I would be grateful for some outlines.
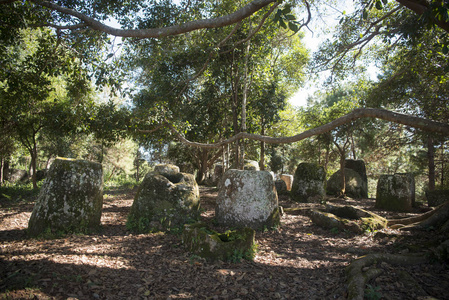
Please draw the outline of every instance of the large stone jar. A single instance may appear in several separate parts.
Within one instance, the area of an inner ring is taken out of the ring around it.
[[[318,202],[322,201],[325,195],[325,191],[324,187],[325,183],[325,175],[324,168],[313,163],[300,163],[295,171],[293,183],[291,191],[291,197],[294,201],[307,203],[310,202]]]
[[[224,175],[221,182],[215,210],[216,218],[219,224],[225,226],[232,228],[236,228],[249,227],[255,229],[260,229],[274,227],[279,225],[279,211],[277,194],[275,189],[272,175],[266,171],[242,170],[230,169]]]
[[[345,193],[349,196],[355,198],[368,198],[368,189],[367,182],[362,178],[358,172],[352,169],[345,168]],[[339,196],[342,190],[341,177],[341,170],[339,170],[331,176],[327,182],[326,192],[330,195]]]
[[[400,174],[398,173],[393,175],[381,175],[378,179],[376,201],[376,208],[394,211],[401,211],[406,212],[411,210],[415,199],[415,184],[413,174]]]
[[[154,172],[148,173],[140,185],[131,208],[127,224],[128,229],[138,232],[163,231],[174,229],[182,229],[183,225],[189,222],[195,221],[199,216],[199,189],[193,175],[191,174],[177,172],[177,169],[160,167]]]
[[[101,164],[83,160],[77,160],[57,158],[50,167],[47,177],[42,187],[28,224],[28,231],[30,235],[35,236],[44,233],[53,233],[84,232],[96,229],[100,226],[101,213],[103,201],[103,177]]]

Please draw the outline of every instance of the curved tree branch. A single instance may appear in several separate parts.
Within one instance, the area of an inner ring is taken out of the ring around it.
[[[222,27],[234,24],[248,17],[271,3],[278,1],[276,0],[254,0],[248,4],[233,13],[212,19],[207,19],[197,20],[178,25],[161,28],[137,29],[120,29],[105,25],[93,18],[72,9],[61,6],[53,2],[36,0],[31,1],[36,4],[64,14],[70,15],[79,19],[93,29],[104,32],[111,35],[123,37],[148,38],[157,38],[182,34],[196,30],[206,28],[215,28]]]
[[[445,135],[449,135],[449,125],[445,123],[442,123],[414,116],[394,112],[383,109],[365,108],[359,108],[327,124],[314,128],[293,136],[287,137],[281,137],[277,138],[266,136],[241,132],[230,138],[217,143],[210,144],[194,142],[188,140],[178,132],[174,126],[170,122],[166,121],[166,123],[169,128],[178,138],[184,144],[195,147],[208,148],[217,148],[240,139],[247,139],[261,141],[272,144],[281,144],[298,142],[309,137],[324,133],[355,120],[363,118],[375,118],[393,122],[420,129],[426,131]]]
[[[430,0],[429,2],[420,0],[396,0],[397,2],[418,14],[418,15],[422,15],[428,11],[430,7]],[[449,32],[449,22],[441,20],[434,20],[435,24],[447,32]]]

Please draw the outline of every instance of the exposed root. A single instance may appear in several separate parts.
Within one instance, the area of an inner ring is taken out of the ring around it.
[[[388,226],[393,229],[400,229],[404,230],[409,229],[413,229],[444,228],[444,224],[449,220],[449,200],[434,209],[421,215],[408,218],[388,220]]]
[[[422,264],[428,262],[428,259],[423,256],[411,256],[387,254],[369,254],[354,261],[346,268],[348,288],[348,299],[363,300],[365,287],[368,282],[378,276],[383,272],[382,269],[376,268],[375,267],[378,263],[385,262],[390,264],[403,266],[408,265]],[[373,268],[369,268],[367,267],[373,266]]]

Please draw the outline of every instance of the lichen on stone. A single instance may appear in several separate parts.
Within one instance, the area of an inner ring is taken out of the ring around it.
[[[366,232],[371,232],[388,227],[387,226],[387,220],[381,216],[365,210],[350,206],[341,206],[331,205],[327,204],[325,210],[312,210],[309,215],[313,223],[322,227],[330,229],[336,228],[342,230],[347,230],[359,234]]]
[[[240,170],[230,169],[225,174],[222,179],[215,209],[215,213],[218,223],[229,228],[236,228],[249,227],[257,230],[266,227],[279,226],[278,219],[274,218],[278,209],[278,200],[272,177],[270,173],[265,171],[260,171]]]
[[[319,202],[323,200],[325,195],[325,191],[324,187],[325,183],[325,175],[324,168],[313,163],[300,163],[295,171],[293,183],[290,195],[293,201],[302,202],[306,203],[309,202]]]
[[[171,171],[167,173],[152,172],[146,175],[137,192],[128,217],[127,225],[128,229],[138,232],[164,231],[176,228],[181,228],[186,223],[195,221],[199,216],[199,188],[192,174],[178,173]]]
[[[47,177],[42,187],[29,221],[28,229],[29,235],[36,236],[45,233],[54,233],[83,232],[95,230],[100,226],[101,212],[103,200],[103,185],[102,168],[101,164],[96,163],[83,160],[77,160],[62,158],[57,158],[49,169]]]
[[[379,208],[392,211],[402,211],[406,212],[411,210],[414,203],[415,195],[415,186],[414,177],[410,174],[396,174],[392,175],[380,175],[377,186],[376,203],[376,208]]]

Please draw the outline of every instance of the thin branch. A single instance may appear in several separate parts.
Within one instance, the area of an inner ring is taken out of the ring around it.
[[[264,14],[264,15],[256,28],[250,32],[250,33],[246,38],[236,42],[236,43],[233,44],[233,48],[234,48],[238,45],[246,42],[252,38],[262,27],[266,20],[269,16],[273,12],[275,8],[279,6],[281,4],[278,2],[271,6],[268,12]]]
[[[244,42],[246,42],[254,36],[261,28],[268,17],[280,3],[275,3],[270,9],[267,13],[265,13],[258,25],[246,38],[237,42],[233,44],[231,49],[224,51],[219,52],[220,55],[225,54],[231,51],[238,45]],[[194,75],[182,82],[186,84],[178,94],[177,98],[179,98],[181,94],[185,91],[188,86],[188,83],[197,79],[206,69],[213,57],[217,55],[217,51],[210,51],[208,57],[200,70]],[[238,22],[231,32],[221,41],[213,49],[218,49],[224,46],[225,43],[231,38],[241,25],[241,22]],[[172,91],[178,86],[177,84],[176,86]]]

